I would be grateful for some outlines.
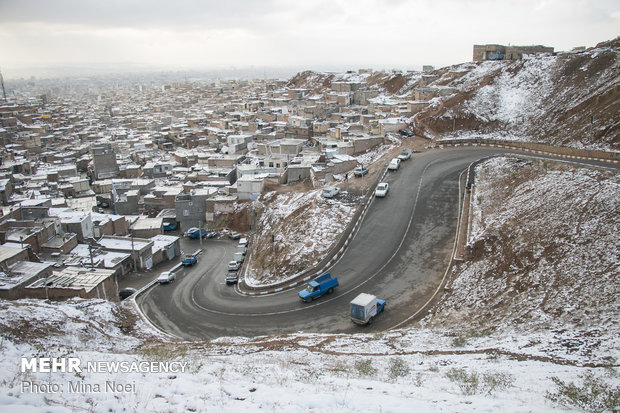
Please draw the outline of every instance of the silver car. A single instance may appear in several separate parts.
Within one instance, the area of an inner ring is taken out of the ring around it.
[[[160,284],[169,283],[175,280],[176,276],[175,272],[169,271],[164,271],[158,276],[157,280]]]

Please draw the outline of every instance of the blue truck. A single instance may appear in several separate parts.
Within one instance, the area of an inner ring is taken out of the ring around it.
[[[379,299],[373,295],[365,293],[360,293],[350,304],[350,313],[351,319],[354,323],[362,325],[370,324],[375,316],[385,309],[386,300]]]
[[[197,263],[197,258],[195,254],[187,254],[183,257],[182,264],[184,266],[191,266],[196,263]]]
[[[298,293],[299,297],[306,302],[310,302],[326,293],[332,293],[335,287],[339,285],[337,277],[332,278],[330,273],[326,273],[308,282],[307,287],[303,290]]]

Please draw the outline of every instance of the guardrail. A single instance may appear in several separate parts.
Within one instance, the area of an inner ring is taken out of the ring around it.
[[[517,150],[526,153],[532,153],[544,155],[551,155],[562,158],[570,159],[593,160],[614,163],[620,163],[620,152],[611,152],[564,147],[560,147],[546,144],[526,142],[505,141],[493,139],[473,138],[466,138],[462,139],[442,139],[435,142],[441,149],[445,146],[452,146],[456,147],[463,146],[486,146]]]

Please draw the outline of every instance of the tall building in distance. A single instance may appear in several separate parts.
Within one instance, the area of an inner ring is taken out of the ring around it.
[[[118,165],[116,161],[116,156],[111,144],[107,143],[97,143],[91,145],[91,154],[94,166],[94,178],[97,180],[118,177],[120,173]]]

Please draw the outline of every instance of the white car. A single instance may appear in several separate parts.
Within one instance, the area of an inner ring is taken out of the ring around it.
[[[333,198],[339,194],[339,188],[335,187],[326,187],[323,189],[322,196],[325,198]]]
[[[388,169],[391,170],[398,170],[400,165],[401,160],[397,158],[393,158],[390,162],[388,166]]]
[[[161,284],[168,283],[174,281],[176,277],[175,273],[171,271],[167,271],[163,272],[158,276],[157,281]]]
[[[387,194],[389,190],[389,184],[387,183],[379,183],[377,186],[375,193],[375,196],[378,197],[385,197]]]
[[[412,153],[411,149],[406,148],[401,151],[402,152],[398,155],[398,159],[399,159],[402,161],[407,160],[411,158]]]
[[[228,262],[228,270],[233,272],[238,271],[241,265],[240,263],[235,260]]]

